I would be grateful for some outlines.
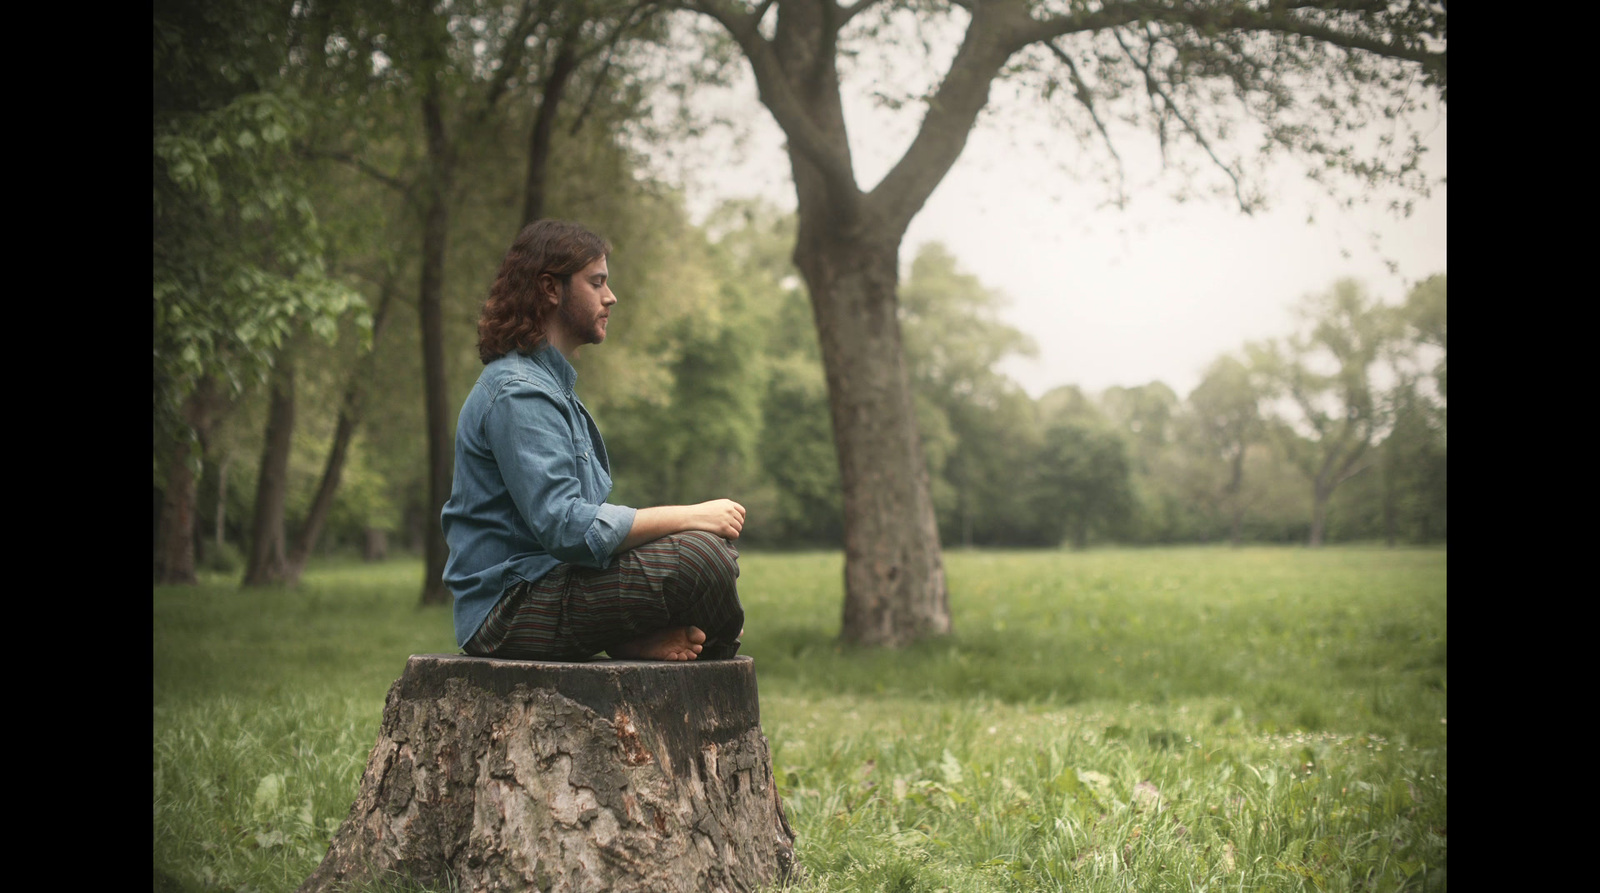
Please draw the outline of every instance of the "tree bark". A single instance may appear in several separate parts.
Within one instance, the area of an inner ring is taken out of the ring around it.
[[[279,354],[272,373],[271,395],[255,499],[250,548],[243,586],[258,586],[280,584],[286,581],[285,542],[285,505],[288,483],[288,465],[295,419],[295,368],[291,350],[285,347]]]
[[[300,887],[301,893],[356,887],[382,878],[477,891],[648,891],[652,893],[751,890],[795,875],[793,839],[773,778],[767,739],[761,734],[753,661],[546,663],[416,654],[388,693],[381,728],[352,808],[319,867]]]

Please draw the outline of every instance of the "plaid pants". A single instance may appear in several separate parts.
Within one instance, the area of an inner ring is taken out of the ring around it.
[[[580,661],[654,631],[675,626],[696,626],[708,635],[699,659],[726,659],[736,655],[745,616],[737,595],[738,553],[730,541],[706,532],[688,531],[661,538],[618,555],[609,568],[599,569],[563,564],[534,583],[522,582],[510,586],[463,649],[469,655],[512,659]]]

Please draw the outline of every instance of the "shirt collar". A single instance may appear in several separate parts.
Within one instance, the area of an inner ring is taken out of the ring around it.
[[[547,341],[525,355],[531,360],[551,373],[564,389],[571,391],[575,386],[577,375],[576,370],[562,353]]]

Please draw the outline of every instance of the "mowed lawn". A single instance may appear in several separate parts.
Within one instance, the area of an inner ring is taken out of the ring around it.
[[[1202,548],[946,552],[955,632],[901,652],[857,650],[837,645],[843,558],[837,553],[744,553],[741,592],[748,612],[744,652],[755,658],[764,728],[810,890],[895,891],[1430,890],[1447,888],[1447,651],[1446,551],[1369,548]],[[230,582],[154,590],[153,794],[155,883],[158,890],[290,891],[314,869],[352,802],[381,718],[384,695],[411,653],[455,651],[448,608],[417,608],[421,562],[315,564],[298,590],[240,590]]]

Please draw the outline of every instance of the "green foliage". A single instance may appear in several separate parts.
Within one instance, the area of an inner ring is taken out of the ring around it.
[[[1050,533],[1038,530],[1025,486],[1019,486],[1018,469],[1032,466],[1042,441],[1034,407],[1018,386],[994,368],[1005,358],[1036,354],[1037,348],[1023,333],[995,318],[1007,299],[959,268],[951,252],[941,243],[927,243],[918,250],[899,295],[907,363],[932,482],[936,514],[943,538],[968,544],[1002,542],[1054,544]]]
[[[1431,369],[1440,400],[1447,398],[1446,364],[1447,338],[1446,275],[1442,273],[1433,275],[1414,286],[1408,294],[1401,312],[1404,321],[1418,345],[1437,349],[1437,358]]]
[[[1067,418],[1051,424],[1045,431],[1035,490],[1038,520],[1057,542],[1066,535],[1078,549],[1086,546],[1092,533],[1113,532],[1130,517],[1134,505],[1126,440],[1110,428],[1083,418]]]
[[[892,653],[837,646],[841,554],[744,552],[740,591],[750,620],[744,650],[756,660],[775,776],[813,891],[890,890],[1441,889],[1447,872],[1447,558],[1442,550],[1183,549],[952,553],[946,556],[956,625],[952,636]],[[317,563],[297,591],[247,598],[225,586],[157,587],[153,594],[153,863],[172,888],[292,889],[314,869],[355,796],[390,685],[411,653],[453,651],[447,608],[417,609],[412,590],[417,561],[382,564]]]
[[[183,404],[204,378],[216,380],[229,400],[264,382],[277,355],[300,330],[308,330],[329,343],[336,339],[340,320],[351,319],[364,330],[371,326],[363,296],[329,272],[324,236],[311,197],[314,186],[296,154],[318,112],[281,73],[288,54],[288,21],[282,10],[238,3],[217,5],[164,4],[156,13],[154,33],[153,212],[153,398],[157,455],[169,455],[169,443],[186,443],[190,435]]]
[[[191,379],[215,370],[214,363],[231,361],[259,378],[298,321],[305,321],[323,340],[334,340],[338,319],[365,306],[359,294],[327,277],[318,220],[292,158],[290,138],[306,128],[306,111],[292,94],[252,93],[239,96],[220,108],[158,120],[154,139],[155,183],[153,210],[156,225],[154,307],[159,360],[171,366],[171,376]],[[229,380],[239,390],[244,376],[230,367]]]

